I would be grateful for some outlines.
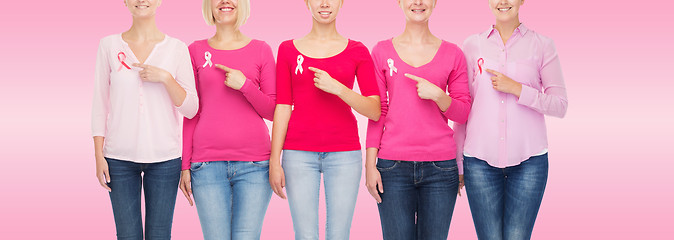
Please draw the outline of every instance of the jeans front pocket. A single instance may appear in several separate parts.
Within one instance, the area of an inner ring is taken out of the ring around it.
[[[398,165],[398,161],[388,160],[379,158],[376,164],[377,169],[381,172],[384,171],[388,171],[393,169]]]
[[[190,166],[190,171],[193,172],[198,171],[210,163],[208,162],[192,162]]]
[[[257,167],[268,168],[269,166],[269,160],[266,160],[262,161],[251,161],[250,164],[255,166]]]
[[[458,171],[458,167],[455,160],[449,160],[445,161],[433,161],[432,164],[434,167],[442,171]]]

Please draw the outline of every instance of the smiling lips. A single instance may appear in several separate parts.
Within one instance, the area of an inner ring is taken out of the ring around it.
[[[512,7],[497,7],[497,10],[501,12],[506,12],[512,9]]]
[[[327,17],[333,12],[329,11],[319,11],[318,13],[323,17]]]
[[[220,11],[225,12],[230,12],[234,10],[234,8],[232,7],[223,7],[219,8]]]

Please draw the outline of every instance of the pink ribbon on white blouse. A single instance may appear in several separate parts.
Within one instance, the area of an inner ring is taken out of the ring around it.
[[[118,54],[118,60],[119,60],[121,64],[118,69],[117,72],[121,71],[122,67],[126,67],[127,69],[131,69],[124,61],[126,60],[126,56],[125,53],[120,51]]]

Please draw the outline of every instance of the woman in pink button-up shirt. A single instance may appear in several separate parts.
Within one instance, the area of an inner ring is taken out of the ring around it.
[[[92,133],[95,145],[96,175],[102,187],[109,191],[118,239],[128,239],[170,239],[173,214],[180,174],[181,154],[180,122],[183,116],[191,118],[197,113],[198,103],[189,52],[185,43],[161,33],[155,23],[155,13],[162,0],[124,0],[133,18],[133,24],[128,31],[103,38],[100,42],[96,62],[92,116]],[[145,194],[145,232],[141,215],[141,188]]]
[[[464,43],[464,51],[468,65],[470,90],[473,98],[472,109],[466,124],[455,124],[458,162],[462,166],[467,194],[477,234],[479,239],[529,239],[542,199],[548,175],[548,148],[544,115],[564,117],[567,107],[566,92],[559,59],[552,40],[526,28],[519,20],[518,11],[524,0],[489,0],[489,6],[496,18],[496,23],[486,31],[469,37]]]

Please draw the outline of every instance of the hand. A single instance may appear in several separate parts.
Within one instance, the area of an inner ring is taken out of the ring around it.
[[[96,154],[95,159],[96,157],[96,176],[101,186],[108,191],[111,192],[111,188],[107,184],[110,183],[110,177],[108,165],[107,161],[105,159],[102,154]]]
[[[139,72],[140,77],[142,81],[161,83],[165,83],[173,79],[172,75],[167,71],[161,68],[149,65],[137,63],[134,63],[133,66],[138,67],[143,69]]]
[[[422,99],[426,99],[434,101],[438,101],[444,94],[446,96],[446,92],[436,85],[423,78],[410,74],[405,73],[405,76],[417,82],[416,86],[417,88],[418,96]]]
[[[272,189],[276,195],[277,195],[283,199],[287,199],[283,191],[283,189],[285,186],[285,177],[283,169],[281,166],[278,166],[270,165],[269,174],[269,181]]]
[[[462,196],[461,193],[462,188],[463,190],[464,184],[464,175],[459,175],[459,185],[458,196]]]
[[[384,192],[383,190],[383,186],[380,173],[375,167],[366,167],[366,186],[369,192],[374,199],[375,199],[377,203],[381,203],[382,201],[380,194]]]
[[[240,90],[244,84],[246,80],[245,76],[241,71],[224,66],[220,64],[215,64],[216,67],[225,71],[226,75],[225,82],[224,80],[225,85],[235,90]]]
[[[494,75],[491,77],[493,88],[498,91],[512,94],[519,97],[522,89],[522,84],[513,80],[501,73],[490,69],[486,69],[486,71]]]
[[[193,206],[193,201],[191,195],[192,195],[191,180],[191,173],[189,169],[185,170],[181,170],[181,177],[179,185],[179,187],[188,201],[190,206]]]
[[[325,92],[333,94],[338,96],[342,94],[342,93],[346,87],[341,83],[335,79],[330,76],[327,72],[313,67],[309,67],[308,69],[314,72],[314,78],[315,86]]]

